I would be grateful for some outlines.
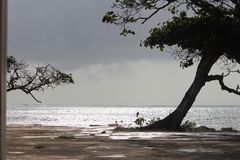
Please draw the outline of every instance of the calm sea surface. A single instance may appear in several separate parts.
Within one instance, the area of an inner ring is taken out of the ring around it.
[[[112,124],[116,122],[123,125],[123,126],[134,125],[133,121],[136,119],[136,113],[139,112],[147,121],[154,117],[162,119],[174,110],[176,106],[109,106],[57,106],[35,105],[23,105],[21,106],[8,106],[7,113],[7,124],[10,125],[34,125],[34,124],[46,126],[66,126],[85,127],[89,127],[89,125],[105,125]],[[240,130],[240,106],[193,106],[190,110],[188,114],[185,119],[186,120],[194,121],[198,126],[203,125],[214,128],[219,129],[223,127],[232,127],[235,129]]]

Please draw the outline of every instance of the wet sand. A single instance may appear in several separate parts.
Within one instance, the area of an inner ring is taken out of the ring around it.
[[[234,132],[188,133],[154,132],[116,132],[112,133],[111,128],[107,129],[103,127],[93,126],[89,129],[83,128],[54,127],[30,126],[18,126],[10,127],[7,128],[7,159],[12,160],[93,160],[163,160],[234,160],[240,160],[240,132]]]

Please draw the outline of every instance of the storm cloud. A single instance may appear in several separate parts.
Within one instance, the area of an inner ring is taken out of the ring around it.
[[[146,59],[159,60],[170,55],[160,55],[159,51],[155,50],[155,51],[139,46],[141,40],[145,39],[151,27],[147,24],[136,28],[137,35],[135,36],[123,37],[119,35],[120,31],[121,31],[119,27],[101,23],[104,13],[109,10],[112,4],[110,0],[25,0],[9,0],[9,44],[8,46],[9,54],[28,61],[51,63],[59,66],[65,69],[72,69],[91,64],[108,63],[131,61]]]
[[[120,36],[120,28],[116,26],[101,23],[104,13],[110,9],[113,0],[9,0],[8,29],[8,54],[26,62],[37,65],[50,63],[64,71],[71,72],[75,80],[75,84],[70,86],[60,87],[53,90],[48,90],[43,93],[36,93],[37,97],[45,103],[52,104],[90,104],[97,105],[101,104],[108,105],[118,104],[135,105],[157,105],[165,104],[177,105],[180,101],[194,77],[196,65],[188,69],[184,70],[179,67],[179,62],[175,61],[171,55],[167,53],[163,53],[156,49],[154,50],[139,46],[140,40],[144,40],[147,36],[150,28],[155,26],[160,22],[167,19],[169,15],[163,13],[143,25],[134,25],[137,35],[124,37]],[[221,91],[219,86],[215,83],[211,83],[206,85],[198,97],[196,104],[240,104],[239,97],[226,93]],[[8,94],[8,103],[13,104],[36,103],[31,97],[19,92],[12,92]],[[236,79],[228,81],[236,85]]]

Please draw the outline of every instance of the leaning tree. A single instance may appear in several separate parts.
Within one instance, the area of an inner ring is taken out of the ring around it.
[[[52,89],[60,85],[74,83],[73,79],[71,74],[67,74],[62,72],[54,67],[50,65],[34,67],[31,67],[27,64],[22,61],[17,61],[14,57],[10,56],[7,59],[7,85],[6,83],[7,88],[7,92],[13,91],[15,90],[19,90],[31,96],[36,101],[40,103],[42,103],[34,96],[33,92],[39,91],[37,92],[43,91],[48,88],[52,88]]]
[[[175,130],[179,129],[182,122],[187,113],[193,104],[199,92],[206,82],[215,81],[219,82],[221,89],[235,94],[240,95],[240,87],[232,88],[228,86],[224,83],[224,78],[228,76],[232,73],[240,73],[235,66],[240,63],[240,0],[156,0],[116,0],[113,4],[112,11],[107,12],[103,18],[103,22],[117,25],[122,27],[121,35],[134,34],[136,33],[129,27],[134,23],[138,23],[139,22],[143,24],[154,17],[159,16],[164,12],[168,12],[171,17],[167,21],[158,23],[159,25],[151,29],[149,37],[140,43],[146,47],[155,48],[159,48],[161,51],[168,46],[174,49],[174,54],[181,59],[180,64],[183,68],[191,66],[196,62],[198,65],[194,80],[177,108],[169,115],[165,118],[145,127],[151,129],[162,129]],[[212,67],[217,61],[223,62],[226,70],[223,74],[217,74],[211,75],[210,71]]]

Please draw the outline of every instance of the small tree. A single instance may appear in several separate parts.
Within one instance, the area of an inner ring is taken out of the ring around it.
[[[28,64],[21,62],[17,61],[14,57],[10,56],[7,59],[7,74],[8,72],[7,79],[7,92],[13,91],[16,90],[20,90],[27,94],[29,94],[35,100],[39,103],[42,103],[34,96],[33,92],[36,91],[41,92],[48,88],[52,88],[52,89],[60,85],[74,83],[73,79],[71,74],[67,74],[62,72],[50,65],[43,66],[30,68]]]
[[[154,123],[146,127],[152,129],[156,128],[161,129],[176,130],[180,128],[182,121],[191,107],[201,89],[205,84],[207,82],[214,81],[218,81],[221,87],[221,89],[240,96],[239,87],[233,88],[228,87],[224,82],[224,78],[233,73],[240,73],[239,70],[234,69],[235,65],[240,64],[240,1],[238,0],[174,0],[116,0],[113,4],[112,11],[107,12],[103,18],[103,22],[117,25],[123,28],[121,35],[134,34],[136,33],[129,28],[130,24],[139,22],[144,23],[153,17],[159,14],[161,17],[161,11],[169,12],[173,17],[168,20],[159,24],[159,26],[151,29],[149,37],[140,44],[152,48],[158,48],[162,51],[167,46],[173,46],[175,56],[181,60],[180,65],[183,69],[193,65],[194,63],[199,62],[194,80],[193,82],[175,111],[165,118]],[[226,72],[219,75],[208,75],[212,67],[217,61],[221,61],[225,64]]]
[[[134,122],[136,125],[139,125],[139,127],[142,127],[145,121],[145,118],[141,116],[140,115],[138,111],[136,114],[136,118]]]

